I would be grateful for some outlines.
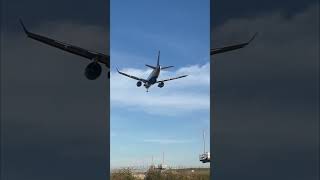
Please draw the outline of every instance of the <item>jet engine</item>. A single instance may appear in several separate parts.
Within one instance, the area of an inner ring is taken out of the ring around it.
[[[164,83],[162,82],[161,81],[158,85],[158,87],[162,88],[163,86],[164,88]]]
[[[100,64],[97,63],[97,62],[93,62],[89,64],[85,69],[85,75],[89,80],[93,80],[97,79],[100,75],[102,71],[102,69],[100,65]]]
[[[139,80],[136,85],[138,86],[136,87],[140,87],[142,84],[141,80],[140,82]]]

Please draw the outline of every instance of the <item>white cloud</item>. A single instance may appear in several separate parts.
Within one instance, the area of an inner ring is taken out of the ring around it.
[[[158,88],[156,84],[150,88],[148,93],[143,86],[139,87],[135,86],[137,81],[121,75],[115,72],[111,72],[111,106],[124,107],[129,107],[130,109],[143,110],[150,113],[157,113],[174,114],[183,112],[184,113],[196,110],[208,110],[210,106],[210,94],[209,90],[210,86],[210,65],[208,63],[204,65],[195,65],[181,68],[173,72],[165,71],[161,72],[159,79],[163,79],[186,74],[190,75],[185,78],[167,82],[163,88]],[[150,69],[134,69],[122,69],[123,72],[140,77],[146,78],[151,71]]]

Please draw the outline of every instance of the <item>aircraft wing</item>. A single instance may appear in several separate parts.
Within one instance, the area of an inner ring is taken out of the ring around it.
[[[27,30],[22,21],[21,19],[20,22],[25,32],[29,38],[36,40],[51,46],[55,47],[73,54],[78,55],[91,60],[95,60],[101,63],[106,65],[109,69],[110,67],[110,56],[92,51],[88,50],[75,46],[62,42],[57,41],[53,39],[51,39],[47,37],[32,33]]]
[[[118,67],[117,69],[118,73],[122,75],[126,76],[133,79],[144,82],[144,83],[148,81],[147,80],[140,78],[139,78],[135,76],[130,75],[122,72],[118,70]]]
[[[187,75],[183,75],[181,76],[180,76],[172,78],[162,80],[158,81],[157,82],[157,83],[169,81],[182,78],[189,76]]]
[[[257,34],[256,32],[254,35],[248,42],[234,45],[224,47],[220,48],[216,48],[210,49],[210,55],[212,55],[226,52],[242,48],[246,46],[252,42],[250,41],[253,41]]]

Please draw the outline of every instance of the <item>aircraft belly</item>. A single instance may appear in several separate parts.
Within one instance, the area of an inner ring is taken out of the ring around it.
[[[151,79],[150,77],[149,84],[155,84],[157,82],[157,78],[156,77],[152,77]]]

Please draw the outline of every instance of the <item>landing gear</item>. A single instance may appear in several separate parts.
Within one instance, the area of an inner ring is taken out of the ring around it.
[[[150,92],[149,91],[150,86],[147,81],[144,85],[145,89],[146,87],[146,92]]]

